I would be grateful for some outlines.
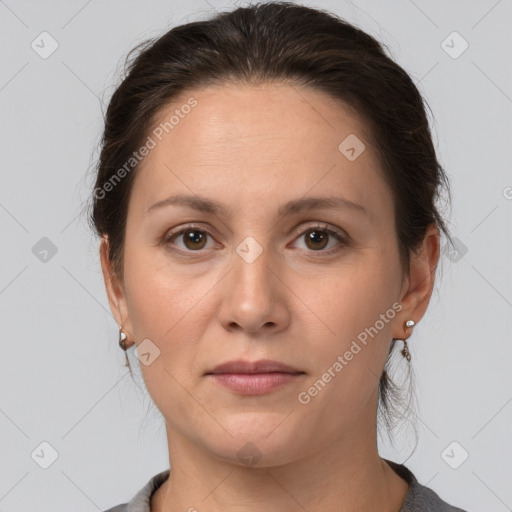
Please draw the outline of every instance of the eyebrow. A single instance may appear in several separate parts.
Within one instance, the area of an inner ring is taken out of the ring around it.
[[[341,197],[308,197],[290,201],[279,208],[278,212],[279,216],[283,216],[295,214],[316,209],[349,209],[364,214],[368,213],[362,205]],[[146,213],[152,212],[161,208],[173,205],[187,207],[203,212],[215,215],[230,215],[231,211],[223,205],[215,200],[200,196],[179,195],[175,195],[159,201],[155,203],[146,209]]]

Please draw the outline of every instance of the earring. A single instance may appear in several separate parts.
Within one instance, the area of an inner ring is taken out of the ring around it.
[[[127,350],[126,341],[127,337],[123,330],[121,328],[119,331],[119,346],[125,351]]]
[[[402,356],[406,358],[409,363],[411,360],[411,355],[408,349],[407,343],[406,339],[403,339],[404,347],[401,352]],[[413,327],[416,323],[412,320],[409,320],[405,322],[405,328]]]
[[[128,356],[126,351],[128,347],[126,345],[127,336],[126,335],[122,329],[120,329],[119,332],[119,345],[121,348],[125,353],[126,365],[124,366],[129,367],[130,367]]]

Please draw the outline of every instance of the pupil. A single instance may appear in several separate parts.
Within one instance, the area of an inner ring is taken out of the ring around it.
[[[313,243],[324,242],[327,238],[325,234],[323,234],[319,231],[314,230],[316,231],[311,231],[309,234],[309,240],[313,242]],[[322,249],[325,245],[325,242],[321,247]]]
[[[191,242],[196,243],[201,240],[201,239],[203,236],[203,234],[198,231],[188,231],[186,235],[187,240]],[[195,234],[196,236],[193,235]]]

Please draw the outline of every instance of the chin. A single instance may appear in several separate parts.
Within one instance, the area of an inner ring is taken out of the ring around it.
[[[209,436],[205,444],[213,452],[223,459],[246,467],[267,467],[280,465],[292,462],[296,458],[298,445],[297,441],[301,428],[296,422],[296,418],[290,421],[282,419],[287,416],[282,413],[255,413],[241,412],[232,415],[219,418],[219,422],[226,430],[220,428],[216,430],[217,436]]]

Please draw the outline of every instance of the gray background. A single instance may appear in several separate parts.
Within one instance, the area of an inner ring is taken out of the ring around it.
[[[102,127],[101,103],[107,103],[127,52],[140,40],[159,35],[174,25],[206,17],[214,10],[230,9],[235,3],[210,0],[140,1],[31,1],[0,0],[0,109],[1,164],[0,219],[2,242],[0,273],[0,510],[95,511],[126,501],[155,474],[169,466],[163,420],[142,386],[133,384],[117,344],[117,327],[109,311],[97,253],[97,244],[80,213],[91,188],[91,172]],[[512,358],[512,235],[511,115],[512,111],[512,1],[331,1],[309,2],[339,14],[387,44],[394,58],[411,74],[434,112],[433,131],[440,158],[451,178],[453,190],[452,232],[461,243],[459,253],[443,253],[441,274],[427,314],[414,330],[410,343],[419,407],[419,443],[406,427],[397,435],[396,449],[382,442],[381,455],[407,464],[421,482],[437,491],[444,499],[472,512],[512,510],[512,391],[510,365]],[[44,60],[30,45],[45,30],[59,43],[56,51]],[[454,58],[463,43],[454,30],[470,45],[465,52]],[[40,465],[51,461],[52,448],[59,457],[45,470]],[[470,456],[456,469],[451,468],[462,460],[465,449]],[[49,246],[48,238],[58,251],[43,253]],[[131,353],[132,368],[139,363]]]

